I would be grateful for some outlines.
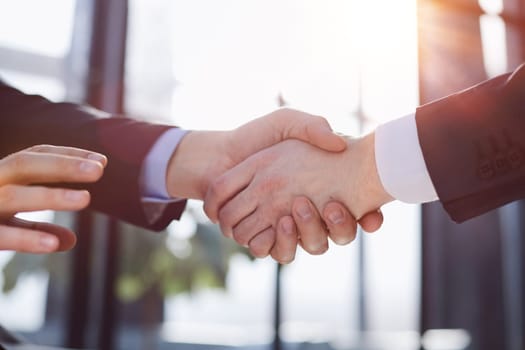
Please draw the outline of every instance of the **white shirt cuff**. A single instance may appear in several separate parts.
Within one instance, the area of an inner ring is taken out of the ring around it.
[[[381,181],[385,189],[392,197],[403,202],[410,203],[422,203],[434,201],[438,199],[434,186],[428,173],[419,142],[415,113],[405,117],[380,125],[375,132],[375,153],[377,170]]]

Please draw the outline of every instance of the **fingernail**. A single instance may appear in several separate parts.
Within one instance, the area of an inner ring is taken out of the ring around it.
[[[306,203],[303,202],[297,205],[296,212],[301,218],[305,220],[310,218],[312,216],[312,212],[310,206]]]
[[[40,238],[40,246],[44,248],[46,250],[52,250],[56,248],[58,243],[56,238],[54,237],[48,236],[44,236]]]
[[[81,162],[79,167],[82,172],[94,172],[98,167],[96,163],[90,162]]]
[[[329,213],[328,218],[332,224],[342,224],[344,221],[344,215],[342,211],[340,210],[336,210]]]
[[[85,193],[81,191],[66,191],[65,193],[65,197],[67,200],[77,202],[83,200],[85,196]]]
[[[288,220],[283,220],[281,224],[281,228],[285,234],[291,234],[293,231],[293,223]]]
[[[102,164],[102,165],[106,164],[106,157],[100,154],[94,153],[92,153],[87,156],[88,159],[96,161]]]
[[[224,236],[228,238],[233,238],[233,233],[231,229],[230,228],[222,227],[222,224],[220,228]]]

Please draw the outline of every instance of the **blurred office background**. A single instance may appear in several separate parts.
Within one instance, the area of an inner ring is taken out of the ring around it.
[[[432,350],[523,349],[523,238],[522,208],[518,202],[461,225],[452,224],[438,203],[422,207],[396,203],[384,207],[385,224],[376,234],[363,234],[349,247],[332,246],[327,254],[315,258],[300,251],[294,264],[280,268],[270,259],[255,260],[221,236],[217,228],[206,220],[199,202],[193,202],[180,222],[174,222],[166,232],[157,235],[93,213],[72,214],[47,212],[25,214],[34,218],[56,221],[77,229],[80,244],[71,252],[44,257],[0,252],[0,324],[35,343],[80,348],[121,349],[221,348],[268,349],[421,349]],[[525,1],[516,0],[407,0],[401,1],[379,0],[193,0],[0,0],[0,77],[29,93],[39,93],[55,101],[85,102],[107,111],[194,129],[230,129],[285,104],[327,117],[334,129],[352,135],[361,134],[381,123],[413,112],[417,106],[517,67],[525,53]]]

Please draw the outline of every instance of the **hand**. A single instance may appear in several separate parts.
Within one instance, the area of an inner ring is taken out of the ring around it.
[[[287,139],[296,139],[304,141],[327,151],[340,152],[346,148],[346,142],[343,138],[333,133],[328,123],[324,118],[291,109],[284,108],[252,121],[232,131],[192,131],[182,139],[169,163],[166,182],[168,191],[171,196],[184,198],[203,199],[210,182],[226,171],[257,152]],[[216,217],[209,217],[216,222]]]
[[[44,253],[69,249],[75,245],[76,241],[74,233],[63,227],[51,224],[25,221],[15,217],[15,213],[42,210],[79,210],[84,208],[89,204],[90,196],[88,191],[53,188],[34,184],[73,182],[87,183],[96,181],[103,175],[103,169],[107,163],[106,157],[100,154],[76,148],[39,145],[10,155],[0,160],[0,250],[13,250],[21,252]]]
[[[250,240],[248,247],[252,255],[261,258],[271,255],[274,260],[282,264],[291,263],[295,258],[297,245],[300,244],[304,250],[311,254],[316,255],[326,252],[328,248],[328,236],[336,245],[346,245],[355,240],[358,222],[365,232],[374,232],[382,226],[383,216],[380,210],[372,212],[366,214],[357,222],[344,205],[339,202],[331,201],[325,205],[321,216],[311,201],[302,195],[294,199],[292,206],[292,213],[297,213],[297,208],[301,206],[307,208],[312,212],[305,218],[296,214],[282,217],[278,220],[277,226],[258,234]]]
[[[166,182],[169,194],[175,197],[203,199],[211,181],[256,152],[287,139],[293,138],[302,140],[327,151],[340,152],[347,148],[345,139],[334,134],[325,119],[302,112],[285,108],[276,111],[246,124],[235,130],[227,132],[192,132],[184,137],[169,163]],[[250,245],[250,249],[255,256],[266,256],[274,244],[276,236],[272,231],[266,235],[262,235]],[[318,215],[316,219],[294,228],[300,235],[303,229],[306,237],[308,232],[324,226]],[[351,219],[354,223],[343,223],[332,228],[335,233],[346,229],[350,226],[355,228],[355,220]],[[273,255],[278,257],[282,254],[290,255],[289,249],[282,249]],[[350,220],[351,216],[346,208],[341,209]],[[217,216],[209,215],[211,220],[217,222]],[[231,237],[231,231],[224,231],[226,236]],[[203,209],[209,214],[206,202]]]
[[[339,201],[351,209],[353,217],[366,219],[365,213],[373,212],[383,204],[392,199],[383,188],[377,174],[375,163],[373,134],[363,138],[350,141],[346,151],[338,154],[325,152],[297,141],[287,141],[258,153],[217,179],[210,187],[205,201],[210,217],[218,216],[223,232],[229,232],[240,244],[247,245],[261,233],[269,235],[279,230],[285,231],[284,227],[278,226],[278,219],[292,214],[299,219],[310,219],[317,221],[316,216],[305,216],[301,207],[295,207],[292,213],[292,203],[295,197],[305,195],[312,200],[318,210],[323,204],[333,200]],[[315,253],[326,248],[316,243],[305,241],[301,233],[301,241],[303,245],[309,245],[308,249]],[[286,224],[290,219],[284,219]]]

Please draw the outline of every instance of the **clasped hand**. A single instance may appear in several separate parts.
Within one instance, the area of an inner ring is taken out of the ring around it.
[[[324,118],[285,108],[250,122],[235,130],[224,132],[209,132],[195,131],[185,136],[179,145],[168,169],[167,178],[168,191],[173,197],[204,199],[204,209],[212,221],[220,223],[224,235],[249,248],[254,257],[263,257],[271,254],[274,259],[283,263],[293,261],[298,243],[310,254],[323,254],[328,247],[328,236],[337,244],[347,244],[355,238],[357,224],[354,217],[359,218],[359,224],[367,231],[372,232],[381,226],[382,216],[375,204],[366,198],[374,186],[362,187],[371,181],[356,178],[369,176],[364,171],[374,160],[370,160],[370,140],[366,138],[361,142],[354,142],[334,134]]]
[[[271,254],[274,259],[282,263],[290,262],[294,259],[297,243],[311,254],[323,254],[328,248],[328,236],[335,244],[344,245],[354,241],[356,234],[356,222],[354,217],[362,218],[360,222],[366,231],[375,231],[382,224],[382,217],[375,204],[381,202],[381,193],[374,190],[375,182],[368,178],[371,174],[366,169],[366,150],[356,142],[349,141],[348,150],[341,152],[328,152],[300,141],[288,140],[255,154],[214,181],[209,188],[205,200],[205,209],[210,218],[219,220],[223,232],[226,236],[233,237],[238,243],[248,247],[255,256],[262,257]],[[352,208],[352,212],[346,208]]]
[[[212,220],[220,223],[223,233],[249,249],[257,258],[271,254],[276,261],[287,263],[294,259],[297,244],[313,255],[324,253],[328,247],[328,236],[337,244],[347,244],[355,238],[357,224],[355,216],[366,231],[375,231],[382,224],[382,215],[377,209],[384,200],[370,169],[376,166],[370,151],[371,138],[347,140],[333,133],[325,119],[292,109],[281,109],[230,131],[192,131],[184,137],[169,160],[166,181],[167,190],[172,197],[201,199],[205,201],[205,211]],[[81,210],[89,204],[90,195],[87,191],[66,189],[42,184],[78,183],[96,182],[102,175],[108,160],[104,155],[76,148],[41,145],[18,152],[0,160],[0,249],[39,253],[70,249],[76,243],[75,235],[68,229],[51,224],[28,222],[14,216],[20,212],[42,210]]]

